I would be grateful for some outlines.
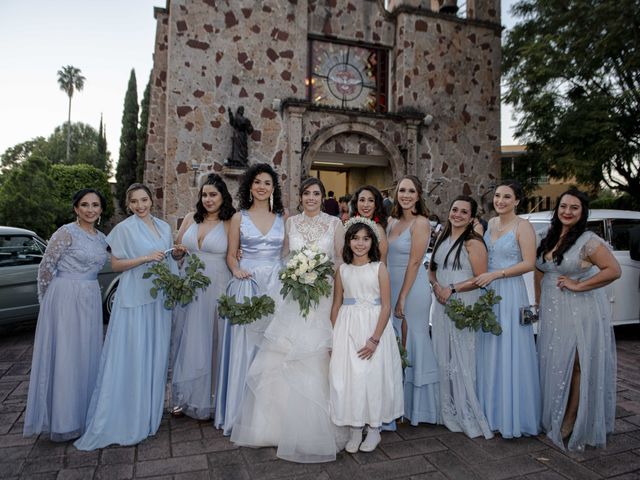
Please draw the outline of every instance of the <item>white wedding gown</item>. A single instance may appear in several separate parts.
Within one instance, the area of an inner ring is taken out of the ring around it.
[[[244,399],[240,416],[232,431],[231,440],[238,445],[254,447],[277,446],[277,456],[285,460],[303,463],[313,463],[334,461],[346,442],[346,430],[331,423],[329,411],[329,357],[332,341],[332,330],[330,315],[332,296],[321,299],[318,306],[311,309],[306,319],[301,314],[297,303],[289,298],[285,300],[277,297],[275,315],[265,334],[259,351],[248,372]],[[336,263],[336,252],[341,251],[345,232],[338,218],[321,213],[313,218],[302,214],[289,218],[286,228],[289,249],[293,251],[308,246],[316,245]]]

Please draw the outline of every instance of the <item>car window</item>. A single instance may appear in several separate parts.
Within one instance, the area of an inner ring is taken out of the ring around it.
[[[23,235],[0,235],[0,267],[33,264],[37,264],[41,261],[44,250],[44,246],[31,236]]]
[[[587,230],[591,231],[598,235],[601,239],[607,240],[605,233],[604,225],[604,221],[602,220],[593,220],[587,222]]]
[[[612,236],[611,243],[614,250],[620,250],[629,251],[629,231],[630,229],[640,225],[640,219],[612,219],[611,223],[612,231]]]

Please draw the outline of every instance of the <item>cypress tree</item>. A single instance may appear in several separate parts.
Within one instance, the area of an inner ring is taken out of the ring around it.
[[[136,177],[138,182],[142,183],[144,178],[144,173],[146,150],[150,98],[151,76],[150,76],[146,86],[140,108],[140,123],[138,131],[137,144],[137,161]]]
[[[101,113],[101,115],[98,133],[97,144],[98,160],[97,165],[106,172],[109,173],[111,168],[109,154],[107,150],[106,128],[103,124],[103,118]]]
[[[131,184],[136,182],[137,160],[137,147],[138,115],[137,84],[134,70],[132,69],[125,98],[123,111],[119,158],[116,173],[116,193],[120,207],[126,212],[126,190]]]

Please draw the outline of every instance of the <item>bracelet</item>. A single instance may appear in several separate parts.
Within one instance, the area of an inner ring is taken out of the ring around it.
[[[502,270],[502,278],[506,278],[506,274],[505,270]]]
[[[452,294],[458,293],[457,292],[457,291],[453,283],[450,283],[449,286],[450,289]]]
[[[372,337],[371,336],[368,340],[368,342],[370,342],[377,346],[379,344],[379,340],[377,340]]]

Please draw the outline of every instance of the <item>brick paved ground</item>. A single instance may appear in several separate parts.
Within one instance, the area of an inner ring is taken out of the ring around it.
[[[348,480],[400,478],[423,479],[505,479],[509,478],[544,479],[573,478],[583,480],[602,478],[640,479],[640,326],[618,328],[618,408],[615,432],[605,450],[590,449],[580,454],[566,454],[553,447],[544,437],[512,440],[471,440],[461,434],[452,433],[441,427],[425,426],[415,428],[402,425],[396,433],[384,433],[381,447],[372,454],[340,454],[336,462],[316,465],[295,464],[276,459],[273,449],[237,449],[207,422],[199,422],[185,418],[176,420],[166,415],[157,435],[133,447],[114,447],[92,452],[80,452],[69,443],[53,443],[43,438],[22,438],[23,413],[26,401],[33,336],[33,328],[11,333],[0,332],[0,478],[57,479],[119,479],[142,478],[183,479],[344,479]]]

